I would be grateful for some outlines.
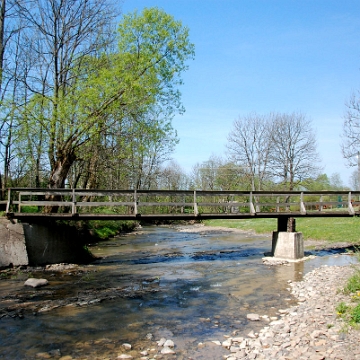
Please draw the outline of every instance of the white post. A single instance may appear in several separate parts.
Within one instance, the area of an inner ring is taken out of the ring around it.
[[[303,192],[301,192],[300,203],[300,210],[301,214],[305,215],[306,214],[306,210],[303,200]]]
[[[6,208],[6,213],[9,213],[11,201],[11,190],[12,189],[8,188],[8,196]]]
[[[355,212],[353,208],[351,200],[352,200],[351,192],[349,192],[348,197],[348,211],[350,215],[355,215]]]
[[[197,216],[198,216],[198,210],[197,201],[196,194],[196,190],[194,190],[194,215]]]
[[[76,199],[75,190],[73,187],[72,192],[72,213],[73,215],[76,214]]]
[[[138,214],[137,203],[137,192],[135,188],[134,193],[134,215],[137,215]]]

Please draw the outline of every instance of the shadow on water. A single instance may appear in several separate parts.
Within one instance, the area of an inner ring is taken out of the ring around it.
[[[202,350],[196,348],[199,341],[223,340],[224,335],[246,335],[250,330],[258,331],[266,322],[249,322],[245,316],[249,313],[271,316],[279,316],[278,309],[289,307],[294,301],[286,289],[288,280],[299,281],[306,272],[317,266],[345,262],[349,257],[340,255],[335,259],[322,253],[314,260],[282,266],[268,266],[263,264],[261,259],[271,246],[271,238],[230,233],[199,234],[178,232],[173,229],[160,227],[148,227],[138,234],[134,234],[93,245],[90,250],[102,259],[85,268],[84,272],[76,276],[51,274],[46,292],[54,299],[77,299],[76,306],[63,306],[48,312],[37,312],[37,316],[26,314],[23,319],[7,317],[1,318],[0,337],[0,359],[34,359],[39,352],[57,352],[77,358],[112,358],[121,352],[121,344],[128,341],[137,350],[153,347],[154,341],[164,337],[173,339],[176,345],[176,359],[220,359],[225,351],[220,347]],[[0,284],[0,298],[6,303],[9,292],[14,299],[23,292],[23,281],[10,280]],[[41,291],[26,290],[28,298],[33,301],[41,299]],[[145,337],[150,333],[154,336],[152,342]]]

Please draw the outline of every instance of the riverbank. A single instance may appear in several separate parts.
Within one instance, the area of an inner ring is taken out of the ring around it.
[[[298,305],[285,310],[279,310],[280,318],[265,325],[259,333],[252,333],[247,337],[229,337],[221,342],[222,346],[228,348],[231,354],[226,356],[227,360],[248,359],[309,359],[313,360],[332,359],[352,360],[360,359],[360,342],[359,331],[348,327],[340,316],[336,315],[336,307],[340,302],[351,303],[351,297],[342,292],[343,285],[354,271],[354,266],[326,266],[314,270],[304,276],[304,280],[300,282],[289,282],[289,290],[298,300]],[[269,318],[260,316],[258,321],[265,321]]]

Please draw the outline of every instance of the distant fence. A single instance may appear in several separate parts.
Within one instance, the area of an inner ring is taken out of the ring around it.
[[[132,219],[141,217],[165,219],[228,218],[298,216],[359,216],[360,191],[218,191],[180,190],[176,191],[162,190],[105,190],[22,188],[9,188],[6,203],[6,212],[8,217],[16,218],[33,217],[74,218]],[[45,212],[48,207],[57,207],[57,214]]]

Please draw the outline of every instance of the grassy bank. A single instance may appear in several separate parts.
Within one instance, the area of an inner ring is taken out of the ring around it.
[[[360,218],[355,217],[351,218],[300,218],[296,219],[296,230],[303,233],[304,239],[325,240],[332,242],[348,242],[356,244],[360,244]],[[244,219],[240,220],[207,220],[203,223],[208,226],[234,228],[248,231],[252,230],[259,234],[264,233],[270,233],[277,229],[277,219]]]

